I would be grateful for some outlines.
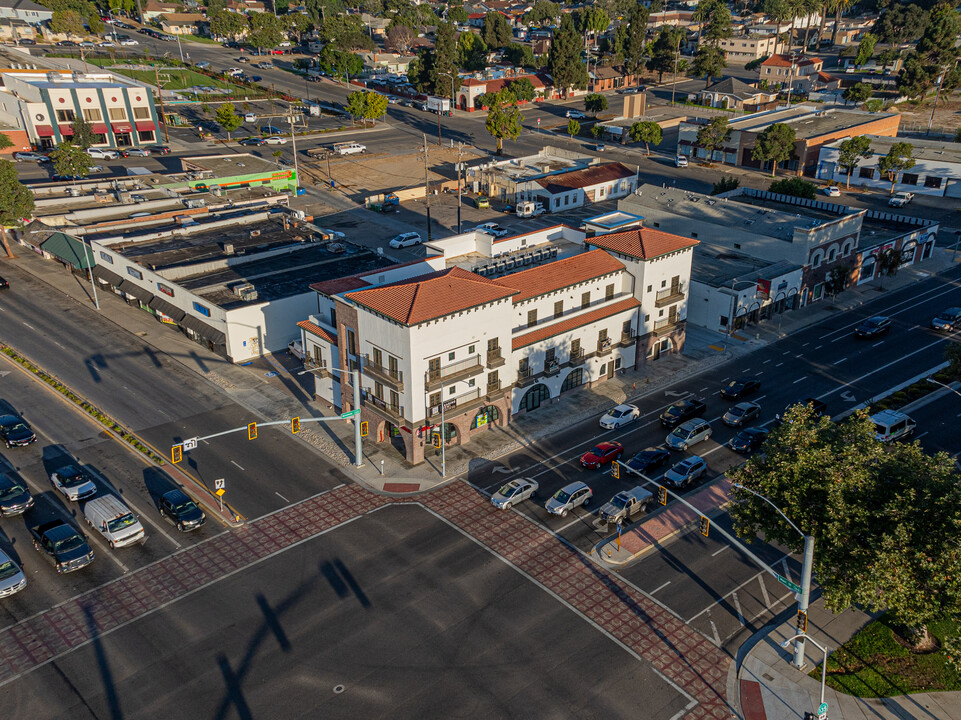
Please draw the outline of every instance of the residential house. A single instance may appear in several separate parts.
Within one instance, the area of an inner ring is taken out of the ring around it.
[[[786,89],[791,86],[794,91],[810,92],[812,87],[823,67],[823,62],[821,58],[802,56],[793,56],[777,54],[771,56],[761,63],[759,70],[759,78],[761,86]]]
[[[0,18],[6,18],[18,20],[28,23],[35,26],[48,21],[52,18],[53,11],[50,9],[29,0],[0,0]]]
[[[493,78],[473,77],[462,80],[456,92],[457,106],[460,110],[470,112],[483,109],[478,99],[484,94],[498,92],[512,82],[522,78],[530,80],[537,92],[548,97],[552,94],[547,77],[538,73],[531,74],[525,73],[515,74],[512,69],[499,72],[500,77]]]
[[[17,44],[23,39],[32,40],[36,40],[38,36],[36,25],[31,24],[23,20],[9,17],[0,17],[0,40]]]
[[[747,34],[749,35],[737,36],[719,41],[719,48],[725,53],[725,57],[728,62],[739,63],[746,63],[761,58],[765,58],[780,52],[784,45],[778,38],[773,35]]]
[[[594,66],[589,72],[588,92],[602,92],[640,85],[638,76],[625,70],[623,66]]]
[[[181,7],[178,3],[161,2],[160,0],[147,0],[142,7],[142,14],[144,22],[148,23],[166,14],[176,14],[180,13]]]
[[[159,16],[158,19],[162,30],[173,35],[202,35],[202,26],[208,22],[205,16],[198,13],[172,13]]]
[[[772,109],[777,105],[778,93],[759,89],[736,78],[724,78],[696,94],[698,103],[717,108],[744,110],[750,112]]]
[[[595,165],[587,168],[549,175],[517,184],[517,191],[523,198],[541,201],[549,212],[555,212],[583,206],[587,204],[620,198],[633,192],[637,185],[637,172],[618,162]]]

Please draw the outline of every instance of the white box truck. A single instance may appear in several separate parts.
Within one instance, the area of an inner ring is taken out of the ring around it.
[[[451,103],[450,98],[433,96],[428,96],[426,103],[426,109],[431,112],[443,114],[444,113],[449,113],[451,109]]]

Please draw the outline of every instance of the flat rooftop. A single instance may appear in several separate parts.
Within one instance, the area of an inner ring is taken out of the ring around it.
[[[88,194],[76,199],[68,195],[49,197],[37,201],[35,217],[66,215],[74,225],[96,224],[129,216],[131,213],[144,211],[165,212],[178,208],[185,208],[183,201],[187,199],[205,199],[208,208],[215,210],[236,203],[256,201],[283,194],[268,187],[248,187],[225,190],[221,198],[210,193],[187,192],[171,198],[168,192],[159,188],[152,187],[131,193],[143,195],[150,203],[122,204],[117,201],[116,196],[112,191],[108,193],[108,202],[99,202],[94,194]],[[73,213],[95,209],[102,210],[94,217],[84,218],[68,217]]]
[[[391,266],[393,262],[364,248],[345,242],[346,251],[342,253],[331,253],[325,243],[316,243],[297,249],[292,252],[243,263],[181,279],[177,283],[209,302],[225,309],[229,309],[251,303],[242,300],[232,290],[237,284],[253,284],[258,294],[257,302],[277,300],[310,291],[311,284]]]
[[[737,280],[754,281],[761,278],[771,279],[800,268],[797,264],[786,261],[769,261],[749,256],[719,244],[702,242],[695,247],[692,261],[691,280],[715,287],[728,287]]]
[[[644,184],[636,193],[624,202],[633,209],[639,205],[650,208],[654,211],[661,211],[731,228],[747,228],[754,235],[767,236],[791,242],[795,229],[809,229],[838,219],[838,215],[824,211],[742,196],[727,198],[714,197],[679,189],[675,187],[667,188],[654,185]],[[797,211],[803,209],[803,214]]]
[[[823,109],[813,106],[802,105],[795,107],[759,113],[731,121],[729,125],[732,130],[748,131],[757,133],[776,123],[785,123],[794,128],[797,139],[810,139],[856,127],[884,117],[892,117],[893,113],[872,113],[865,111],[837,109]]]
[[[886,155],[891,146],[898,142],[908,142],[913,146],[912,156],[916,159],[921,159],[941,163],[961,163],[961,143],[924,139],[867,135],[871,142],[871,147],[876,158]],[[839,140],[824,147],[837,148],[843,140]]]
[[[218,155],[187,157],[180,158],[183,171],[211,171],[215,177],[227,177],[258,173],[284,171],[288,169],[274,162],[246,153],[230,155]]]
[[[499,161],[483,166],[487,170],[506,176],[516,181],[529,180],[556,173],[582,169],[598,161],[593,156],[551,152],[552,148],[546,148],[541,152],[535,155]]]
[[[634,225],[639,223],[644,219],[643,216],[621,211],[612,212],[587,218],[582,222],[586,225],[591,225],[607,229],[614,229]]]

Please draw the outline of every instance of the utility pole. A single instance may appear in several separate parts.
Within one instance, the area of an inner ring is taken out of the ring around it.
[[[932,109],[927,128],[927,134],[930,134],[932,128],[934,116],[942,87],[944,78],[948,69],[942,68],[938,83],[935,100]]]
[[[155,64],[155,77],[158,90],[161,114],[161,121],[163,126],[165,142],[169,144],[169,137],[163,101],[163,94],[162,96],[163,89],[160,83],[158,66]]]
[[[426,204],[427,226],[427,238],[430,243],[432,235],[432,230],[430,206],[430,190],[429,181],[428,158],[428,149],[426,133],[423,134],[424,146],[425,176],[425,194]]]
[[[441,112],[439,108],[436,112],[437,118],[438,145],[440,147],[442,147],[442,138],[441,129],[442,131],[441,122]]]
[[[290,128],[294,163],[295,199],[297,195],[300,186],[299,179],[300,181],[297,155],[296,142],[296,135],[294,129],[294,117],[292,108],[288,107],[289,112],[288,117]]]
[[[682,37],[680,29],[677,32],[677,43],[675,55],[673,76],[672,81],[672,86],[671,105],[675,106],[675,96],[677,72],[680,54],[680,50],[679,50]]]

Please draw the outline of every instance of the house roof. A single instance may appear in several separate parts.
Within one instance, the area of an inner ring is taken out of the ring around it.
[[[345,298],[406,325],[415,325],[512,296],[518,291],[455,266],[450,268],[387,285],[346,293]]]
[[[819,64],[823,65],[823,61],[817,58],[794,58],[793,62],[791,57],[786,55],[776,54],[766,59],[761,65],[767,67],[784,67],[789,68],[793,65],[800,67]]]
[[[174,3],[168,3],[160,2],[157,0],[148,0],[148,2],[144,5],[143,10],[147,12],[175,12],[179,9],[179,5]]]
[[[171,24],[176,24],[180,23],[185,24],[193,24],[207,20],[202,14],[196,13],[167,13],[158,18],[163,22]]]
[[[834,82],[840,79],[822,71],[818,71],[816,75],[817,79],[822,82]]]
[[[543,79],[534,74],[529,75],[523,75],[507,78],[489,79],[491,80],[483,79],[469,78],[461,82],[461,86],[472,87],[485,87],[486,92],[498,92],[512,82],[526,77],[536,89],[541,89],[547,86]]]
[[[604,306],[583,314],[574,316],[555,323],[543,326],[531,332],[512,338],[512,349],[516,350],[543,340],[592,323],[617,314],[640,307],[641,303],[636,298],[630,297],[608,306]]]
[[[296,324],[306,331],[325,340],[333,345],[337,346],[337,335],[309,321],[301,321]]]
[[[370,287],[371,283],[363,279],[358,275],[352,275],[311,284],[310,288],[326,296],[332,296],[366,287]]]
[[[14,10],[32,11],[53,12],[48,8],[40,5],[29,0],[0,0],[0,7],[8,8]]]
[[[558,193],[592,186],[635,175],[635,171],[631,170],[619,162],[591,166],[583,169],[552,175],[534,180],[551,193]]]
[[[494,282],[517,291],[512,300],[517,303],[557,290],[625,269],[624,264],[604,250],[596,249],[590,251],[498,278]]]
[[[761,90],[736,78],[729,77],[721,80],[705,89],[704,92],[711,92],[733,96],[741,100],[748,100],[761,95],[776,95],[776,93],[772,93]]]
[[[647,260],[697,245],[698,241],[693,239],[648,228],[638,228],[627,231],[600,235],[584,240],[588,244],[639,259]]]
[[[60,232],[53,232],[41,245],[41,249],[68,263],[76,269],[88,269],[94,265],[92,254],[85,245],[73,237]]]

